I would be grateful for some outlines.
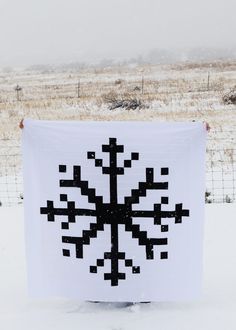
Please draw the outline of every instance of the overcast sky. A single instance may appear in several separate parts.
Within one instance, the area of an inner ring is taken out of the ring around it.
[[[236,0],[0,0],[0,65],[26,65],[38,63],[54,63],[93,60],[103,57],[129,57],[144,54],[154,48],[168,48],[166,49],[193,47],[236,47],[236,33]]]

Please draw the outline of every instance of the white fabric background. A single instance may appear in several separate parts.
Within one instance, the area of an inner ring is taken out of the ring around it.
[[[23,132],[24,195],[25,205],[26,251],[27,255],[29,288],[32,295],[40,297],[53,295],[71,297],[83,300],[110,301],[167,301],[193,299],[199,297],[201,286],[205,180],[205,126],[201,123],[109,122],[62,122],[25,120]],[[137,239],[133,239],[131,233],[124,230],[124,226],[119,227],[119,248],[129,259],[133,259],[134,265],[140,266],[140,274],[132,274],[130,268],[124,267],[124,262],[119,262],[120,270],[126,272],[126,280],[120,280],[118,286],[112,287],[109,281],[103,279],[104,272],[109,272],[111,267],[109,260],[105,261],[105,268],[99,267],[97,274],[90,274],[89,269],[90,265],[96,265],[96,258],[102,258],[105,251],[110,251],[110,225],[105,225],[105,231],[98,231],[98,238],[92,238],[89,245],[84,245],[84,259],[75,258],[75,245],[62,243],[61,239],[62,235],[81,236],[83,230],[89,229],[89,224],[97,219],[93,217],[77,217],[76,223],[71,225],[69,231],[61,230],[61,222],[65,217],[56,217],[55,222],[48,222],[46,215],[40,213],[40,207],[46,207],[47,200],[53,200],[55,207],[66,207],[66,202],[60,202],[60,194],[67,193],[70,200],[76,202],[76,207],[94,209],[94,204],[89,204],[86,196],[81,196],[79,188],[60,188],[59,179],[72,179],[73,165],[81,165],[82,180],[89,180],[89,188],[96,188],[96,194],[104,197],[104,202],[109,204],[109,175],[103,175],[100,167],[95,167],[93,160],[87,158],[87,151],[96,151],[96,158],[101,158],[108,161],[108,153],[102,153],[102,144],[108,144],[110,138],[117,138],[117,144],[124,145],[124,153],[118,154],[118,164],[122,167],[124,159],[129,159],[131,152],[139,152],[139,160],[132,161],[132,168],[125,168],[125,175],[118,176],[118,202],[123,204],[124,196],[129,196],[132,189],[137,189],[139,181],[145,181],[145,167],[154,167],[154,181],[158,182],[169,181],[169,189],[164,191],[158,190],[149,190],[146,197],[140,197],[140,204],[135,204],[133,210],[153,210],[153,204],[161,202],[161,196],[169,196],[169,205],[163,205],[163,210],[174,210],[176,203],[183,203],[183,209],[190,209],[190,217],[183,217],[182,224],[175,224],[173,218],[161,220],[163,224],[169,224],[169,232],[160,232],[160,226],[154,225],[152,218],[135,218],[132,222],[140,224],[141,230],[146,230],[149,238],[168,237],[168,246],[154,246],[154,260],[146,260],[145,247],[139,245]],[[169,167],[169,176],[160,176],[160,167]],[[58,164],[67,164],[67,173],[59,173]],[[71,257],[63,257],[62,252],[63,247],[71,250]],[[168,259],[160,260],[160,251],[168,251]]]

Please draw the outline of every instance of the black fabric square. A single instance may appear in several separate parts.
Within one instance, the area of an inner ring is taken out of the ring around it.
[[[110,174],[110,168],[106,167],[102,167],[102,173],[105,174]]]
[[[67,195],[65,194],[60,194],[60,201],[67,201]]]
[[[63,252],[63,256],[70,257],[70,250],[66,249],[63,249],[62,252]]]
[[[125,258],[125,253],[121,252],[118,253],[118,257],[120,260],[124,260]]]
[[[62,222],[61,225],[61,229],[69,229],[69,223],[65,222]]]
[[[95,266],[90,266],[90,273],[97,273],[97,267]]]
[[[101,167],[103,164],[102,159],[96,159],[95,162],[95,166],[97,167]]]
[[[169,173],[169,169],[167,168],[161,168],[161,175],[168,175]]]
[[[95,152],[87,152],[87,158],[90,159],[95,159]]]
[[[132,267],[133,264],[131,259],[127,259],[126,261],[125,259],[125,266],[130,267]]]
[[[131,166],[131,160],[124,160],[124,167],[126,167],[130,168]]]
[[[168,197],[161,197],[161,203],[164,204],[168,204],[169,200],[168,201]]]
[[[66,172],[66,165],[59,165],[59,172]]]
[[[116,138],[109,138],[109,143],[112,144],[116,144]]]
[[[118,277],[119,275],[119,279],[125,280],[126,276],[125,273],[119,273]]]
[[[118,167],[117,170],[117,175],[124,175],[124,168],[120,167]]]
[[[131,159],[134,160],[139,160],[139,154],[134,152],[132,153],[131,154]]]
[[[161,252],[160,254],[160,258],[163,259],[168,259],[168,252]]]
[[[102,259],[98,259],[97,262],[97,266],[101,266],[100,267],[104,266],[104,260]]]
[[[161,225],[161,232],[167,232],[168,230],[168,225]]]
[[[140,267],[139,266],[135,267],[136,266],[132,267],[132,273],[137,273],[135,274],[140,273]]]

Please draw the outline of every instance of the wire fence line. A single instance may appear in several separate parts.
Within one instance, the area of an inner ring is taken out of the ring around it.
[[[2,85],[0,88],[0,103],[9,103],[29,101],[59,100],[64,99],[76,99],[82,97],[87,98],[93,96],[97,97],[112,91],[133,93],[140,94],[158,93],[171,94],[179,94],[180,90],[184,93],[224,92],[225,88],[224,84],[218,79],[220,78],[216,75],[203,74],[198,80],[194,81],[188,77],[180,79],[177,77],[171,76],[168,78],[159,80],[149,77],[142,77],[144,76],[130,78],[124,77],[121,79],[108,78],[104,79],[92,77],[91,79],[87,78],[78,78],[76,79],[69,76],[62,81],[55,81],[46,83],[42,83],[41,79],[31,85],[27,79],[23,78],[22,84],[16,86],[8,85]]]
[[[13,206],[23,202],[23,182],[22,167],[20,146],[19,141],[15,140],[0,139],[0,205],[5,206]]]
[[[236,149],[220,149],[216,150],[212,149],[207,149],[206,174],[206,202],[210,203],[213,202],[219,202],[228,203],[235,202],[236,198]]]
[[[235,131],[217,131],[215,130],[210,133],[208,137],[206,159],[206,192],[205,197],[206,203],[230,203],[236,201],[236,162]],[[23,189],[23,183],[22,166],[20,142],[18,140],[0,139],[0,206],[13,206],[22,203],[24,198]]]

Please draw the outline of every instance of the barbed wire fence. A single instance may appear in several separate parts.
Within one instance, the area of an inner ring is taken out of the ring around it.
[[[206,156],[206,193],[205,197],[206,203],[231,203],[236,201],[236,162],[235,131],[216,131],[212,130],[208,137],[207,151]],[[23,187],[22,160],[20,143],[18,140],[0,139],[0,206],[14,206],[23,203],[24,194]]]

